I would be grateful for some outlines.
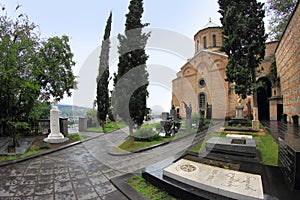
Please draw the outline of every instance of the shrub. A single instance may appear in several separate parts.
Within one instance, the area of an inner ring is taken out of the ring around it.
[[[156,130],[161,130],[163,128],[161,124],[159,123],[158,122],[155,126]]]
[[[134,140],[137,141],[148,142],[155,141],[163,139],[162,138],[159,134],[152,130],[154,129],[151,128],[141,128],[135,132],[134,135]]]

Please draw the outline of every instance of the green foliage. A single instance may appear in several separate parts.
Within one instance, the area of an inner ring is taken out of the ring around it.
[[[87,120],[91,120],[91,126],[94,127],[98,125],[97,112],[97,110],[93,109],[91,109],[86,112],[86,116]]]
[[[154,200],[175,200],[177,199],[171,196],[166,192],[152,185],[144,179],[143,179],[141,175],[138,175],[128,180],[127,183],[130,185],[139,192],[149,199]]]
[[[148,58],[145,52],[145,48],[149,34],[142,33],[142,28],[148,25],[146,24],[142,24],[141,19],[143,11],[143,0],[131,0],[130,2],[128,15],[126,13],[125,35],[118,34],[118,37],[120,44],[118,48],[119,55],[118,71],[114,78],[114,91],[112,101],[114,112],[120,116],[129,126],[131,137],[134,124],[141,126],[148,111],[146,104],[148,93],[147,89],[148,85],[148,73],[146,69],[146,62]]]
[[[266,37],[263,20],[264,16],[263,4],[258,2],[255,0],[219,0],[221,18],[221,22],[223,26],[224,41],[221,50],[225,52],[228,56],[229,61],[226,67],[226,81],[228,81],[235,84],[235,92],[239,95],[241,95],[243,99],[248,95],[252,94],[256,88],[255,85],[257,73],[257,68],[264,57],[265,53],[265,45]]]
[[[121,122],[115,123],[117,122],[110,121],[108,120],[105,124],[105,132],[110,132],[116,130],[125,126],[125,123]],[[102,132],[100,133],[104,132],[102,128],[103,127],[90,127],[92,128],[88,128],[87,131],[94,132]]]
[[[15,130],[12,123],[23,122],[27,122],[38,117],[42,112],[39,107],[40,100],[45,101],[49,100],[51,95],[56,100],[61,100],[66,92],[70,97],[75,78],[72,71],[72,67],[76,64],[72,61],[73,55],[68,44],[69,40],[67,36],[57,37],[53,37],[46,40],[42,40],[36,30],[37,25],[29,21],[29,19],[25,14],[21,14],[15,19],[11,19],[6,14],[0,16],[0,70],[1,74],[0,83],[0,92],[1,96],[0,105],[0,122],[4,129],[5,135],[12,135],[16,134],[9,129]]]
[[[151,128],[143,128],[143,127],[139,129],[135,132],[134,133],[134,140],[137,141],[149,142],[154,141],[161,141],[162,139],[162,137],[156,132]]]
[[[297,4],[297,0],[268,0],[267,3],[267,9],[268,13],[271,17],[269,24],[270,31],[269,35],[270,39],[275,40],[280,40],[283,33],[290,17]]]
[[[100,61],[97,80],[97,94],[96,98],[97,104],[97,116],[100,122],[103,129],[105,129],[105,125],[107,114],[109,113],[109,109],[110,105],[108,84],[109,84],[109,57],[110,41],[109,37],[110,37],[111,26],[112,20],[112,13],[110,13],[109,17],[107,20],[104,36],[102,43],[101,51],[100,56]]]

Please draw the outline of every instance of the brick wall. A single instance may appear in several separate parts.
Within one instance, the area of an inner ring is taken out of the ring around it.
[[[300,116],[300,27],[300,4],[298,3],[297,7],[293,14],[278,46],[276,53],[277,72],[280,78],[281,82],[281,92],[283,96],[284,113],[288,115],[288,121],[293,123],[292,116],[296,115]],[[297,123],[299,124],[299,120]]]

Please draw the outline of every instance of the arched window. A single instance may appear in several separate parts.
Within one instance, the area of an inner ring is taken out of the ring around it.
[[[201,109],[205,109],[206,105],[206,97],[205,93],[200,93],[199,96],[199,108]]]
[[[207,45],[206,36],[203,37],[203,41],[204,49],[208,48],[207,47]]]
[[[196,52],[198,52],[200,48],[200,43],[198,39],[197,41]]]
[[[213,47],[216,47],[217,46],[216,41],[216,35],[213,35]]]

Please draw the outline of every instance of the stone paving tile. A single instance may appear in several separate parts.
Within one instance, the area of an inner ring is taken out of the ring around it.
[[[84,188],[80,188],[75,190],[75,192],[77,196],[78,199],[83,200],[87,200],[99,197],[97,193],[94,189],[95,188],[90,187],[86,187]]]
[[[88,178],[83,178],[85,179],[78,179],[73,181],[72,180],[75,191],[79,189],[84,188],[90,187],[92,186]]]
[[[67,181],[65,182],[55,182],[54,185],[54,192],[57,193],[71,191],[73,190],[72,182],[71,181]]]
[[[96,176],[90,177],[89,178],[90,182],[91,180],[92,185],[97,185],[103,183],[108,182],[108,179],[103,175],[101,174]]]
[[[5,184],[6,185],[15,185],[19,184],[20,180],[21,182],[22,177],[19,177],[11,176],[7,178]]]
[[[32,184],[33,185],[37,182],[38,178],[37,176],[23,176],[20,181],[19,184],[22,185],[28,185]]]
[[[87,175],[83,172],[85,171],[76,171],[78,172],[73,172],[69,173],[72,180],[79,179],[87,178]]]
[[[0,186],[0,191],[1,197],[13,197],[17,191],[17,186],[15,185],[6,185],[4,186]]]
[[[53,187],[53,183],[49,184],[42,184],[36,185],[35,192],[36,195],[53,194],[54,189]]]
[[[54,198],[54,194],[43,194],[41,195],[36,195],[34,196],[34,200],[53,200]]]
[[[64,182],[72,180],[71,179],[69,174],[67,173],[64,173],[60,174],[55,174],[54,177],[54,181],[57,182]]]
[[[103,196],[112,192],[116,191],[116,188],[109,182],[104,182],[106,183],[101,183],[97,185],[93,186],[95,187],[95,189],[100,196]]]
[[[18,188],[16,195],[17,196],[30,196],[34,194],[35,189],[35,185],[20,185]]]
[[[55,193],[55,199],[60,200],[77,200],[75,193],[73,190],[68,191]]]
[[[54,175],[50,174],[51,175],[39,175],[38,178],[38,184],[53,184],[54,179]]]

